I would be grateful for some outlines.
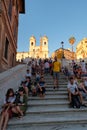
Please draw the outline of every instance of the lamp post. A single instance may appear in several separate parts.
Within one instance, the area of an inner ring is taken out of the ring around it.
[[[62,58],[61,59],[62,67],[64,67],[65,58],[64,55],[64,42],[63,41],[61,42],[62,48]]]
[[[63,41],[61,42],[62,48],[62,53],[63,51],[62,56],[62,60],[64,57],[64,42]]]

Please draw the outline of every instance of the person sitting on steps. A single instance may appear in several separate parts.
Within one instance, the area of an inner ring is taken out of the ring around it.
[[[9,119],[13,117],[13,113],[14,114],[20,115],[18,114],[23,115],[22,111],[20,110],[19,106],[16,106],[15,102],[14,104],[16,97],[12,88],[9,88],[7,91],[5,100],[4,101],[4,105],[1,107],[3,108],[1,114],[0,126],[0,130],[6,130]]]
[[[28,98],[23,87],[19,87],[18,93],[17,93],[15,102],[18,107],[19,105],[20,110],[22,111],[23,115],[26,113],[27,108],[27,104]],[[20,117],[21,117],[21,116],[20,115]]]
[[[81,105],[83,106],[87,106],[83,103],[83,98],[81,93],[78,89],[78,87],[74,81],[74,78],[72,77],[70,77],[69,80],[67,87],[69,96],[70,106],[72,103],[72,95],[79,96]]]
[[[38,86],[38,92],[40,96],[40,97],[44,97],[45,95],[45,90],[46,92],[45,86],[45,82],[43,77],[41,77],[39,83],[37,84]]]

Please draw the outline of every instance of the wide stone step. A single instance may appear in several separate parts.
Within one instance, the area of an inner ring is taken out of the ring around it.
[[[62,105],[58,104],[56,104],[52,105],[54,104],[50,105],[48,103],[48,105],[34,106],[36,107],[30,106],[28,107],[27,114],[31,115],[30,114],[36,115],[35,114],[39,115],[37,114],[42,114],[40,115],[47,113],[51,114],[55,113],[58,114],[62,114],[67,112],[67,108],[70,108],[69,107],[67,104],[60,104]],[[70,112],[74,112],[72,111],[70,111]],[[69,109],[68,110],[69,113]],[[87,110],[86,109],[86,111],[87,111]]]
[[[44,78],[46,82],[47,81],[51,81],[55,80],[51,77],[46,77],[48,78]],[[59,80],[59,81],[63,80],[65,82],[68,80],[64,77],[60,77]]]
[[[49,107],[53,106],[51,107],[55,106],[53,107],[57,106],[55,107],[61,107],[61,108],[65,106],[68,107],[69,107],[69,101],[65,101],[64,103],[64,101],[60,102],[57,101],[53,102],[54,101],[46,102],[39,101],[38,103],[38,101],[36,102],[28,101],[28,105],[29,107],[33,107],[42,106],[40,107],[45,106],[51,106]]]
[[[47,78],[53,77],[53,75],[52,77],[49,73],[48,75],[44,75],[46,79]],[[65,75],[60,73],[59,76],[60,77],[67,77]]]
[[[29,99],[28,104],[30,104],[30,106],[39,105],[49,105],[52,104],[50,105],[59,104],[57,105],[62,104],[69,104],[69,101],[67,100],[58,100],[60,101],[56,100],[52,100],[50,99],[48,100],[38,100],[40,101],[36,100],[30,100]]]
[[[32,100],[50,100],[48,99],[53,100],[55,100],[68,99],[68,95],[61,95],[63,96],[59,95],[53,95],[49,96],[51,95],[47,95],[43,98],[39,97],[30,97],[27,99]]]
[[[60,83],[59,82],[59,86],[64,86],[62,85],[67,86],[67,83],[62,83],[64,82]],[[51,82],[46,82],[46,85],[53,85],[55,83]]]
[[[53,86],[55,84],[53,83],[46,83],[46,86]],[[67,86],[67,82],[66,84],[61,84],[63,83],[60,84],[59,82],[59,86]]]
[[[66,91],[48,91],[47,90],[46,95],[68,95],[68,92]]]
[[[44,115],[45,114],[41,115],[42,114],[34,115],[30,115],[28,114],[19,120],[16,118],[11,119],[8,124],[9,126],[13,126],[13,128],[16,124],[16,128],[18,126],[22,126],[27,125],[25,126],[42,125],[46,125],[50,124],[48,125],[57,124],[64,124],[79,123],[77,124],[83,123],[87,123],[87,116],[86,112],[80,112],[82,111],[78,112],[80,111],[76,112],[74,110],[74,112],[70,114],[71,113],[61,114],[63,115],[54,113],[52,115],[52,113],[50,114],[48,113]]]
[[[59,84],[67,84],[68,81],[60,80],[59,79]],[[50,79],[49,81],[47,80],[44,81],[49,84],[55,83],[54,82],[54,81]]]
[[[11,126],[6,130],[87,130],[87,124],[85,123],[76,124],[74,123],[73,125],[73,123],[66,125],[68,124],[59,124],[55,123],[57,124],[53,124],[41,125],[26,126],[28,125],[21,126],[16,126],[18,127],[14,126],[15,127]]]
[[[76,112],[80,113],[81,112],[86,113],[87,111],[87,107],[82,107],[79,109],[75,108],[77,109],[73,108],[69,108],[69,107],[66,103],[66,108],[64,104],[61,103],[59,107],[58,108],[58,103],[57,105],[55,104],[52,106],[51,107],[48,103],[48,105],[33,107],[34,106],[28,107],[27,113],[30,114],[42,114],[43,116],[43,112],[45,114],[49,114],[47,113],[52,114],[54,114],[52,113],[62,115],[67,114],[71,114],[71,112],[73,116],[73,111],[75,115],[75,112],[78,113]],[[64,107],[62,106],[64,105]]]
[[[53,78],[44,78],[46,82],[54,81],[53,80]],[[67,82],[67,79],[65,78],[59,78],[59,81],[62,82],[62,81]]]
[[[47,85],[46,84],[46,88],[53,88],[54,85],[53,84],[49,85],[51,84]],[[67,85],[59,85],[59,88],[67,88]]]
[[[44,77],[45,81],[50,82],[50,81],[54,81],[54,79],[52,78],[45,78]],[[59,81],[62,82],[62,81],[66,82],[68,80],[64,78],[59,78]]]
[[[67,91],[67,87],[63,87],[65,88],[61,87],[57,88],[54,90],[53,87],[55,86],[52,87],[48,88],[50,87],[46,88],[46,91],[63,91]]]
[[[59,81],[59,85],[67,85],[67,82],[62,82],[64,81],[60,82]],[[52,82],[48,81],[50,82],[47,82],[45,80],[46,84],[50,85],[48,84],[54,84],[53,80]]]
[[[67,86],[59,86],[59,87],[54,89],[54,85],[50,85],[45,87],[46,89],[46,90],[50,91],[51,90],[55,91],[53,90],[59,91],[61,90],[64,91],[62,90],[66,91],[67,90]]]

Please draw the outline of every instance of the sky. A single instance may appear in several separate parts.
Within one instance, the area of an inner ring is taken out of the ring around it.
[[[34,35],[36,39],[36,45],[39,45],[40,41],[40,37],[45,35],[48,37],[49,43],[49,55],[50,57],[51,53],[58,49],[62,47],[61,43],[63,40],[64,44],[64,48],[66,49],[70,48],[71,50],[71,46],[69,42],[69,38],[73,36],[76,40],[74,44],[74,51],[76,50],[76,46],[83,38],[87,37],[87,0],[25,0],[25,14],[20,14],[19,19],[19,25],[18,30],[19,28],[18,35],[18,47],[17,51],[20,52],[25,51],[23,52],[29,51],[29,40],[32,35]]]

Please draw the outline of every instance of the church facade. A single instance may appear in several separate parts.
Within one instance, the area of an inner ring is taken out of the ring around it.
[[[30,36],[29,45],[29,51],[27,52],[17,52],[16,60],[19,61],[20,61],[27,58],[39,58],[44,59],[49,57],[48,54],[49,54],[48,45],[48,37],[46,36],[44,36],[40,38],[40,43],[38,47],[36,44],[36,39],[33,35],[31,38]]]

